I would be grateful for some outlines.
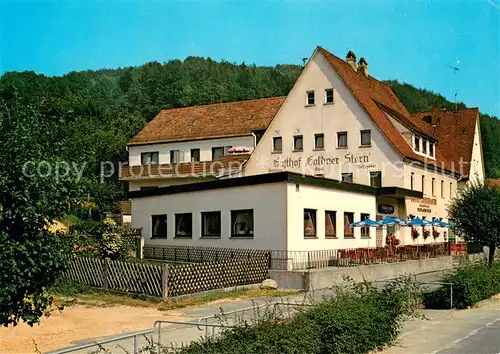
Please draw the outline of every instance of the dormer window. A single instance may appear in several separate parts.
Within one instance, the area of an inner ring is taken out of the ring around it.
[[[431,141],[429,144],[429,155],[432,157],[434,157],[434,145]]]
[[[420,150],[420,138],[417,136],[415,136],[414,141],[414,148],[416,152],[419,152]]]

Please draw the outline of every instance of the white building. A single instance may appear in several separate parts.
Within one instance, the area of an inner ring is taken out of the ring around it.
[[[348,224],[365,218],[380,219],[389,214],[405,219],[415,216],[448,220],[446,208],[460,187],[471,178],[484,178],[478,108],[453,111],[435,110],[411,115],[388,86],[368,75],[368,64],[362,57],[356,66],[356,56],[350,51],[344,61],[318,46],[288,96],[283,97],[173,109],[161,111],[129,144],[129,165],[121,170],[121,179],[129,181],[132,206],[132,227],[142,228],[145,243],[287,250],[315,250],[383,246],[386,233],[395,234],[402,244],[420,244],[446,241],[445,230],[437,230],[439,235],[412,239],[410,227],[352,229]]]

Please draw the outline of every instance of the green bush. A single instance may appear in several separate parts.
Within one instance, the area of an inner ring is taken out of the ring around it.
[[[201,340],[180,351],[169,351],[170,353],[195,354],[222,354],[243,353],[247,354],[276,353],[292,354],[299,353],[335,353],[352,354],[365,353],[386,346],[395,340],[406,317],[411,316],[418,302],[416,288],[407,280],[391,283],[381,291],[367,284],[357,285],[351,284],[347,287],[336,289],[335,296],[320,303],[290,319],[283,319],[267,314],[254,324],[244,324],[225,332],[217,338]]]
[[[88,292],[92,288],[89,286],[73,280],[58,279],[50,289],[49,292],[52,294],[58,294],[66,296],[75,296],[82,293]]]
[[[455,274],[445,277],[442,282],[453,283],[453,306],[458,309],[463,309],[473,305],[478,302],[489,298],[494,295],[500,293],[500,262],[495,262],[490,265],[484,263],[471,265],[471,264],[458,268]],[[423,302],[425,307],[436,309],[450,308],[450,286],[444,286],[436,290],[423,295]]]

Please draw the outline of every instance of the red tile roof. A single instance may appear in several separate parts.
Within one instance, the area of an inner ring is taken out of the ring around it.
[[[464,113],[464,125],[453,126],[447,115],[439,116],[446,124],[441,124],[442,129],[435,129],[421,119],[430,113],[410,114],[389,86],[369,76],[365,76],[361,71],[356,71],[345,61],[337,57],[321,47],[317,47],[318,51],[323,54],[367,113],[394,148],[405,158],[429,164],[435,164],[450,170],[456,169],[457,154],[470,161],[473,140],[470,140],[471,119],[468,113]],[[138,134],[131,140],[130,145],[134,145],[213,138],[250,135],[253,130],[267,129],[286,97],[270,98],[163,110]],[[416,154],[386,115],[386,112],[413,130],[438,141],[435,160]],[[453,138],[448,138],[448,131],[453,131]],[[458,142],[460,148],[454,147]],[[459,133],[465,129],[466,133]],[[456,138],[461,138],[459,143]]]
[[[404,118],[406,120],[410,120],[410,114],[389,86],[377,80],[370,76],[365,76],[361,71],[356,71],[345,61],[337,57],[321,47],[318,47],[319,52],[323,54],[351,91],[354,96],[379,128],[384,135],[392,145],[400,154],[409,159],[430,164],[435,164],[450,169],[452,165],[439,152],[436,156],[436,161],[424,157],[415,153],[412,148],[405,140],[385,114],[382,108],[386,107],[388,112]]]
[[[472,156],[475,128],[479,112],[478,108],[472,108],[462,109],[457,111],[434,108],[429,112],[421,112],[415,113],[410,116],[411,120],[423,130],[432,135],[436,136],[438,140],[436,150],[437,158],[446,160],[453,164],[456,171],[462,173],[464,177],[468,177],[470,170],[470,163]],[[463,171],[460,171],[460,163],[462,160]]]
[[[241,101],[163,110],[152,120],[130,141],[129,145],[135,145],[214,138],[250,135],[253,130],[266,129],[274,117],[286,97],[269,98]]]

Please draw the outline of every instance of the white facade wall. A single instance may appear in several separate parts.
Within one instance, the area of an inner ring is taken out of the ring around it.
[[[161,244],[195,246],[232,248],[286,250],[286,195],[287,191],[286,183],[267,184],[184,193],[136,198],[132,199],[132,228],[141,228],[145,244]],[[254,209],[254,238],[230,237],[230,210]],[[206,211],[221,211],[221,239],[201,238],[201,213]],[[189,213],[193,213],[193,235],[191,239],[179,238],[174,238],[175,228],[175,213]],[[151,215],[167,214],[167,239],[151,239]]]
[[[375,196],[332,189],[328,189],[304,185],[299,185],[298,192],[295,184],[288,184],[288,208],[287,212],[288,248],[289,251],[297,251],[320,250],[353,248],[364,247],[375,247],[375,228],[369,228],[370,238],[361,238],[361,229],[357,227],[354,230],[354,238],[344,238],[344,212],[354,212],[354,221],[359,221],[361,213],[370,214],[370,219],[375,219],[376,207]],[[316,238],[304,238],[304,220],[303,215],[304,209],[317,209],[316,220],[317,233]],[[336,211],[337,233],[337,238],[325,238],[325,211],[331,211]]]
[[[382,133],[354,97],[350,91],[322,54],[317,52],[307,65],[256,148],[245,168],[245,176],[284,170],[311,175],[323,174],[325,178],[341,179],[341,173],[353,173],[353,182],[368,185],[370,184],[369,171],[382,171],[382,186],[403,186],[403,164],[401,156],[390,144]],[[338,158],[338,164],[306,164],[309,158],[319,157]],[[370,147],[361,147],[360,130],[371,130],[372,142]],[[348,148],[337,148],[337,132],[348,132]],[[315,151],[314,135],[324,133],[325,141],[324,151]],[[303,135],[303,152],[293,152],[293,135]],[[273,153],[273,137],[281,136],[283,140],[283,152]],[[325,104],[325,89],[334,88],[334,104]],[[289,158],[301,162],[299,166],[279,166],[279,160]],[[315,106],[306,106],[306,91],[315,91]],[[359,160],[353,163],[351,157]]]
[[[148,152],[159,152],[159,164],[170,164],[170,150],[179,150],[181,162],[191,162],[191,149],[200,149],[200,161],[212,161],[212,148],[229,146],[230,147],[241,146],[253,148],[254,144],[254,137],[250,135],[248,136],[211,139],[195,140],[180,142],[140,145],[135,145],[129,146],[129,165],[134,166],[141,164],[141,153]]]
[[[405,188],[411,189],[411,174],[413,173],[414,182],[413,189],[424,192],[424,199],[406,198],[406,214],[418,216],[427,220],[432,220],[432,217],[441,218],[447,221],[449,216],[447,209],[452,200],[456,195],[458,186],[457,179],[447,174],[427,170],[414,164],[405,165]],[[422,228],[418,228],[420,235],[415,241],[411,237],[411,228],[406,227],[401,229],[400,238],[403,244],[424,244],[436,242],[445,242],[444,231],[448,232],[447,228],[436,228],[441,235],[436,239],[431,236],[424,240],[422,234]],[[434,177],[434,195],[432,191],[432,180]],[[431,226],[424,229],[433,231]],[[443,184],[443,191],[440,189]],[[424,182],[424,187],[421,182]]]
[[[141,228],[145,244],[160,245],[174,245],[279,250],[297,251],[368,247],[375,247],[375,228],[370,228],[370,238],[361,238],[361,228],[354,228],[354,238],[344,238],[344,212],[354,212],[354,220],[359,221],[362,212],[368,214],[374,220],[376,212],[375,196],[299,184],[299,191],[294,183],[276,183],[184,193],[136,198],[132,199],[132,228]],[[254,238],[230,237],[230,210],[254,209]],[[201,213],[205,211],[221,211],[222,232],[220,238],[201,238]],[[175,213],[193,213],[193,238],[175,238]],[[151,215],[167,214],[167,238],[151,238]],[[317,229],[317,238],[304,238],[304,209],[317,209],[316,225]],[[337,211],[337,239],[325,238],[325,210]]]
[[[482,149],[482,143],[481,139],[479,119],[476,120],[476,121],[472,152],[470,170],[469,175],[469,179],[472,180],[484,181],[485,177],[485,172],[483,156]]]

